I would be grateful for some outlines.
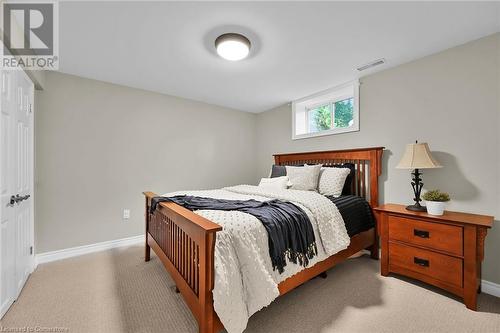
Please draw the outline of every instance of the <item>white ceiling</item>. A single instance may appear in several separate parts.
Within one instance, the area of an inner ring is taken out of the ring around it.
[[[61,2],[60,7],[60,71],[85,77],[182,97],[251,112],[260,112],[351,80],[359,75],[354,68],[378,58],[385,58],[387,63],[376,70],[390,67],[500,31],[500,3],[458,2],[433,3],[385,2],[354,3],[338,2],[215,2],[182,3],[173,2]],[[213,40],[223,32],[242,32],[252,41],[253,47],[250,58],[239,62],[229,62],[218,57],[214,52]]]

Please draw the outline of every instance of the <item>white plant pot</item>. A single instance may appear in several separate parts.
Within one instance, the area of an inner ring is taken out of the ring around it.
[[[446,202],[430,201],[426,201],[427,213],[431,215],[443,215]]]

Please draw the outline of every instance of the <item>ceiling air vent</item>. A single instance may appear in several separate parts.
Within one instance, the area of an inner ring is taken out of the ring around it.
[[[363,71],[370,68],[381,65],[385,63],[385,59],[382,58],[361,66],[356,69],[359,71]]]

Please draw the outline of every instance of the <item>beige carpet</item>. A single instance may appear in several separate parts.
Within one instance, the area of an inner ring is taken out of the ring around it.
[[[156,256],[148,263],[143,262],[143,248],[137,246],[92,254],[39,266],[27,283],[20,297],[0,323],[3,328],[26,327],[51,327],[68,328],[70,332],[197,332],[196,322],[180,296],[174,292],[174,285]],[[500,332],[500,299],[485,294],[479,295],[479,312],[468,311],[457,299],[428,287],[423,287],[395,277],[382,278],[379,274],[377,261],[364,257],[353,259],[330,270],[327,279],[316,278],[277,300],[270,306],[251,317],[247,332],[463,332]]]

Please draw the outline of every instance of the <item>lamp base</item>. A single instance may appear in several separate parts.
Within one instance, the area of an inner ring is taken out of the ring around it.
[[[411,211],[426,212],[427,210],[428,209],[424,206],[418,205],[410,205],[406,207],[406,209]]]

